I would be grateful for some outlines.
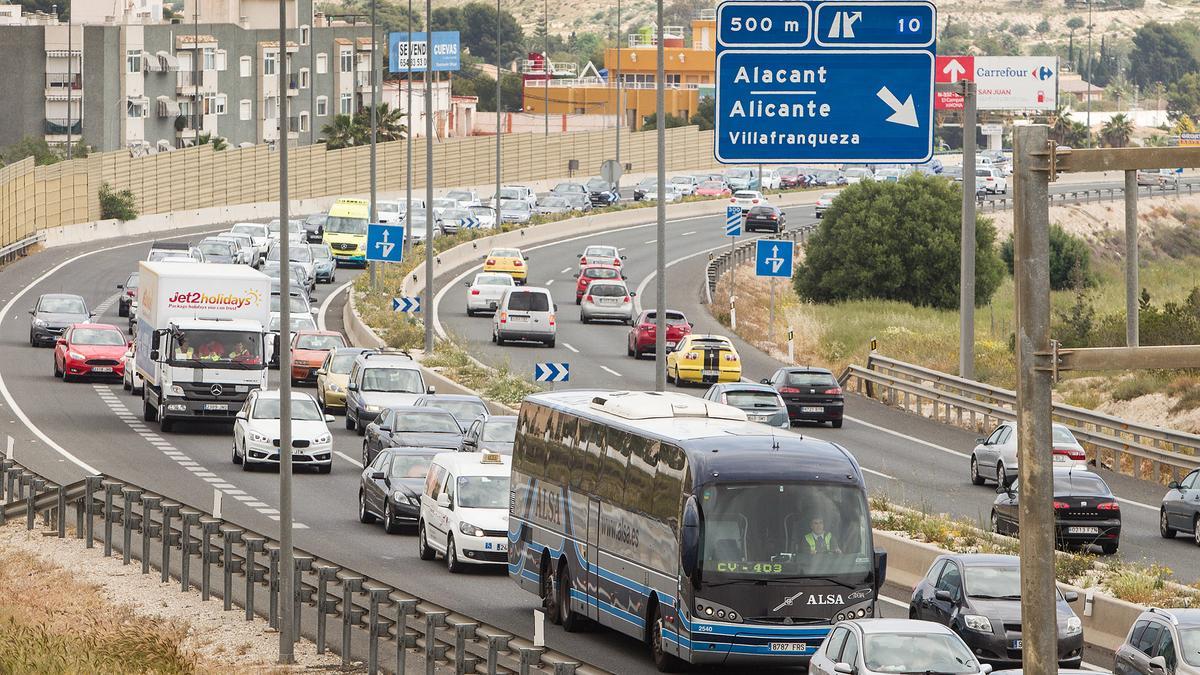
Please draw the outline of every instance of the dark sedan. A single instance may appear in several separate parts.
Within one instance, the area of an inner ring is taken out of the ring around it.
[[[118,299],[118,317],[130,317],[130,308],[136,299],[139,282],[139,272],[133,272],[127,278],[125,283],[116,285],[119,292]]]
[[[1020,560],[1017,556],[989,554],[950,554],[937,557],[926,575],[914,588],[909,607],[909,618],[930,621],[946,625],[963,639],[979,660],[997,667],[1021,667],[1023,645],[1021,598]],[[1079,599],[1075,592],[1056,592],[1056,604],[1059,666],[1063,668],[1079,668],[1082,662],[1083,636],[1082,623],[1068,604]]]
[[[775,206],[767,204],[752,207],[747,213],[744,219],[744,226],[746,231],[766,230],[775,233],[782,233],[786,226],[786,219],[785,212]]]
[[[92,318],[85,301],[81,296],[72,294],[51,293],[40,296],[36,305],[30,311],[31,321],[29,338],[30,346],[53,345],[69,326],[78,323],[88,323]]]
[[[1191,532],[1194,542],[1200,547],[1200,468],[1188,474],[1182,481],[1169,483],[1168,491],[1163,498],[1160,510],[1160,535],[1164,538],[1172,538],[1179,532]]]
[[[589,198],[594,207],[604,207],[613,205],[619,201],[619,196],[612,184],[601,178],[594,178],[587,181],[585,188],[587,189]]]
[[[436,408],[404,406],[386,409],[373,421],[365,427],[362,460],[364,465],[370,464],[382,449],[394,447],[422,447],[437,448],[446,451],[456,451],[461,444],[462,430],[458,423],[450,412]]]
[[[490,416],[475,419],[464,434],[460,450],[472,452],[494,452],[504,455],[512,455],[515,439],[517,416]]]
[[[415,525],[419,519],[420,501],[429,466],[433,458],[442,449],[415,447],[388,448],[376,455],[375,459],[362,471],[360,481],[358,514],[361,523],[370,523],[382,518],[385,531],[390,534],[399,533],[403,525]]]
[[[1093,472],[1071,468],[1055,468],[1053,479],[1053,506],[1055,517],[1055,538],[1058,546],[1086,548],[1091,545],[1099,546],[1105,555],[1110,555],[1118,551],[1121,526],[1121,515],[1118,501],[1102,478]],[[991,512],[992,529],[999,534],[1019,536],[1019,481],[1008,485],[1000,484]]]
[[[311,243],[318,243],[323,241],[324,228],[328,215],[323,213],[308,215],[304,220],[304,227],[307,241]]]
[[[804,421],[828,422],[835,428],[840,428],[843,422],[844,402],[843,390],[829,369],[814,367],[792,367],[778,369],[772,377],[760,381],[771,386],[782,396],[787,405],[789,416],[793,424]]]
[[[420,397],[412,404],[416,407],[427,408],[437,408],[451,413],[461,428],[466,429],[472,421],[481,416],[486,417],[490,414],[485,402],[479,397],[474,395],[446,394],[428,394]]]
[[[765,384],[745,383],[718,383],[709,388],[703,398],[735,407],[745,412],[750,421],[759,422],[773,427],[790,428],[790,421],[785,403],[778,392],[773,388]]]

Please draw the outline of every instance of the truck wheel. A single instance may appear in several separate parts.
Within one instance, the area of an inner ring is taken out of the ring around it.
[[[150,403],[147,396],[145,394],[145,390],[143,389],[144,394],[143,399],[144,408],[143,413],[143,420],[149,422],[153,422],[157,420],[157,411]]]
[[[168,419],[164,416],[160,415],[159,420],[160,431],[164,433],[168,433],[172,431],[173,427],[173,421]]]

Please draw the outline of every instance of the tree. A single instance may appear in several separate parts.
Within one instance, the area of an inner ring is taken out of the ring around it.
[[[228,145],[226,137],[216,136],[210,133],[206,132],[198,135],[196,143],[198,145],[212,144],[214,151],[221,151],[227,149]]]
[[[431,25],[435,31],[447,31],[458,30],[462,20],[461,11],[460,7],[448,6],[441,6],[432,8],[431,17]]]
[[[460,32],[463,47],[469,50],[471,54],[493,65],[496,61],[497,14],[493,5],[480,2],[470,2],[460,8],[460,22],[457,28]],[[500,30],[503,47],[501,51],[502,61],[508,63],[525,55],[525,35],[520,25],[511,13],[502,10],[499,16]]]
[[[1177,136],[1183,133],[1195,133],[1198,129],[1191,116],[1184,114],[1178,118],[1170,129],[1170,133]]]
[[[399,32],[408,32],[410,17],[408,13],[407,4],[391,0],[375,0],[377,20],[382,35],[386,38],[387,34],[394,31]],[[342,0],[341,11],[347,13],[357,13],[369,19],[372,0]],[[422,31],[424,25],[422,12],[415,8],[411,17],[413,31]]]
[[[709,130],[714,128],[715,107],[715,99],[711,96],[705,96],[700,98],[696,112],[691,116],[691,122],[697,126],[702,131]]]
[[[806,258],[793,275],[796,291],[803,298],[816,303],[872,298],[902,301],[914,305],[950,309],[958,307],[961,191],[958,186],[940,178],[914,174],[894,183],[866,181],[847,187],[833,203],[806,247]],[[989,219],[976,217],[976,305],[988,302],[1002,281],[1004,266],[995,248],[996,230]]]
[[[1115,115],[1105,122],[1101,129],[1101,136],[1104,142],[1110,147],[1125,147],[1129,144],[1134,128],[1133,121],[1122,113]]]
[[[1087,24],[1081,17],[1071,17],[1066,23],[1066,27],[1070,30],[1072,34],[1076,30],[1083,28]]]
[[[61,160],[62,156],[57,152],[41,137],[25,136],[21,140],[6,148],[0,150],[0,166],[14,163],[31,156],[36,165],[47,165],[55,163]]]
[[[384,142],[404,139],[407,133],[407,126],[403,121],[406,116],[400,109],[391,109],[387,101],[377,104],[376,113],[377,142]],[[355,114],[353,122],[356,144],[370,144],[370,105],[359,109]]]
[[[357,144],[357,140],[360,133],[352,117],[348,115],[337,114],[332,121],[322,126],[321,134],[325,141],[326,148],[331,150],[349,147]]]
[[[475,96],[479,98],[477,109],[482,112],[494,112],[496,95],[495,86],[495,79],[483,74],[481,70],[474,66],[469,66],[460,71],[453,81],[453,92],[457,95]],[[510,72],[501,71],[501,94],[503,102],[503,112],[519,112],[522,108],[522,77]]]
[[[123,221],[131,220],[139,216],[135,197],[131,190],[127,188],[118,191],[112,190],[108,183],[104,182],[100,186],[98,195],[102,219],[115,219]]]
[[[1138,28],[1132,39],[1134,45],[1130,58],[1129,77],[1139,87],[1145,87],[1155,82],[1177,82],[1187,74],[1200,71],[1200,45],[1197,36],[1197,28],[1194,24],[1183,22],[1169,24],[1150,22]]]
[[[1105,89],[1107,96],[1115,101],[1119,111],[1123,101],[1128,102],[1132,97],[1132,86],[1123,74],[1119,74],[1109,81]]]
[[[1035,31],[1039,34],[1045,34],[1051,31],[1051,26],[1048,19],[1043,18],[1035,27]]]
[[[1030,30],[1026,24],[1022,23],[1017,23],[1012,25],[1009,32],[1016,37],[1024,37],[1028,35]]]
[[[1083,239],[1068,232],[1060,225],[1056,223],[1049,227],[1049,253],[1050,285],[1053,290],[1095,286],[1096,280],[1090,268],[1091,252],[1089,246]],[[1014,244],[1011,235],[1001,247],[1001,257],[1007,267],[1009,274],[1013,273],[1015,264],[1013,256]]]
[[[685,126],[689,126],[689,122],[682,117],[665,112],[665,123],[667,129]],[[644,117],[644,121],[641,131],[655,130],[657,127],[657,114],[651,114]]]
[[[1172,118],[1178,118],[1182,115],[1186,115],[1194,119],[1200,112],[1200,74],[1194,72],[1186,74],[1169,87],[1166,95],[1167,111]]]

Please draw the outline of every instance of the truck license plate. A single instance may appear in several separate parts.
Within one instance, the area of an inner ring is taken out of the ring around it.
[[[802,652],[807,650],[807,643],[803,642],[770,642],[770,650],[773,652],[796,651]]]
[[[204,405],[204,410],[219,411],[228,411],[228,404],[224,403],[208,403]]]

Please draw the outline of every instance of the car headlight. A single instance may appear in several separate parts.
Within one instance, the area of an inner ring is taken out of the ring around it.
[[[970,614],[965,614],[963,618],[965,626],[969,629],[985,633],[992,633],[992,627],[989,619],[983,616]]]
[[[333,393],[339,393],[342,391],[340,386],[336,384],[331,383],[327,385],[328,390]]]
[[[365,408],[366,411],[372,413],[378,413],[380,410],[380,406],[372,405],[366,405]]]
[[[270,442],[270,439],[265,435],[252,430],[248,432],[248,437],[252,442],[265,443]]]
[[[68,355],[71,359],[80,360],[86,360],[85,356],[77,352],[73,351],[68,351]]]
[[[48,323],[44,320],[34,317],[32,322],[35,327],[43,327]]]
[[[184,396],[183,388],[179,385],[171,385],[169,388],[169,394],[176,396]]]
[[[392,494],[393,500],[399,503],[402,502],[406,502],[413,505],[419,505],[417,497],[401,490],[395,490]]]
[[[331,434],[324,434],[313,440],[313,444],[320,445],[325,444],[331,442]]]
[[[467,522],[460,522],[459,529],[462,534],[470,536],[480,537],[484,536],[484,531],[474,525]]]
[[[1076,635],[1082,632],[1082,621],[1076,616],[1070,616],[1067,620],[1064,634],[1068,636]]]

